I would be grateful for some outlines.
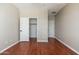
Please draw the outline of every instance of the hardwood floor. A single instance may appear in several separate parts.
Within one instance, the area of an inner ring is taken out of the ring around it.
[[[76,53],[72,51],[68,48],[55,39],[49,39],[49,42],[48,43],[44,42],[36,42],[36,39],[30,39],[30,42],[20,42],[14,46],[3,52],[1,55],[78,55]]]

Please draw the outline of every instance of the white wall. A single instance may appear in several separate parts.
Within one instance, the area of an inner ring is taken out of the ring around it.
[[[79,4],[70,4],[66,6],[56,15],[56,21],[54,22],[56,23],[55,26],[56,24],[55,30],[56,28],[55,33],[57,34],[55,34],[57,38],[58,38],[65,43],[74,49],[79,52]]]
[[[54,15],[50,15],[48,18],[48,37],[54,38],[55,36],[55,16]]]
[[[31,17],[36,18],[37,18],[37,41],[40,42],[47,42],[48,40],[48,13],[47,9],[42,8],[38,7],[31,7],[27,6],[27,7],[21,4],[17,4],[15,5],[19,8],[20,12],[20,17],[26,17],[33,18]]]
[[[48,42],[48,11],[46,10],[42,10],[40,13],[40,15],[37,21],[37,41],[42,42]]]
[[[19,40],[18,35],[19,34],[18,31],[18,23],[19,17],[18,12],[16,7],[10,4],[0,4],[0,51],[11,45]]]

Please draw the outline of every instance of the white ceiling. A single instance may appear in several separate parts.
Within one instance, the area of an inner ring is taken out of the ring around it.
[[[65,6],[67,4],[63,3],[17,3],[13,5],[17,6],[15,7],[22,8],[28,8],[26,7],[32,8],[30,7],[34,8],[32,7],[37,8],[39,7],[40,8],[46,8],[48,10],[48,14],[51,15],[53,14],[51,12],[55,11],[56,13],[60,11],[59,10]]]

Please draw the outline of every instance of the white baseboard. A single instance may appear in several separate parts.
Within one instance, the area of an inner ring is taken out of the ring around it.
[[[30,41],[28,40],[20,40],[20,42],[23,41]]]
[[[22,41],[29,41],[29,39],[25,40],[27,39],[23,40],[19,40]]]
[[[56,37],[55,36],[56,39],[67,47],[79,55],[79,52],[74,49],[67,44],[62,41]]]
[[[48,42],[48,40],[37,40],[37,42]]]
[[[11,45],[0,51],[0,53],[1,53],[13,46],[17,44],[18,43],[20,42],[18,41],[16,42]]]

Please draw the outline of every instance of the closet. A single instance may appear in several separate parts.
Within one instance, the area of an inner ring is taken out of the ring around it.
[[[37,38],[37,18],[29,18],[29,38]]]

